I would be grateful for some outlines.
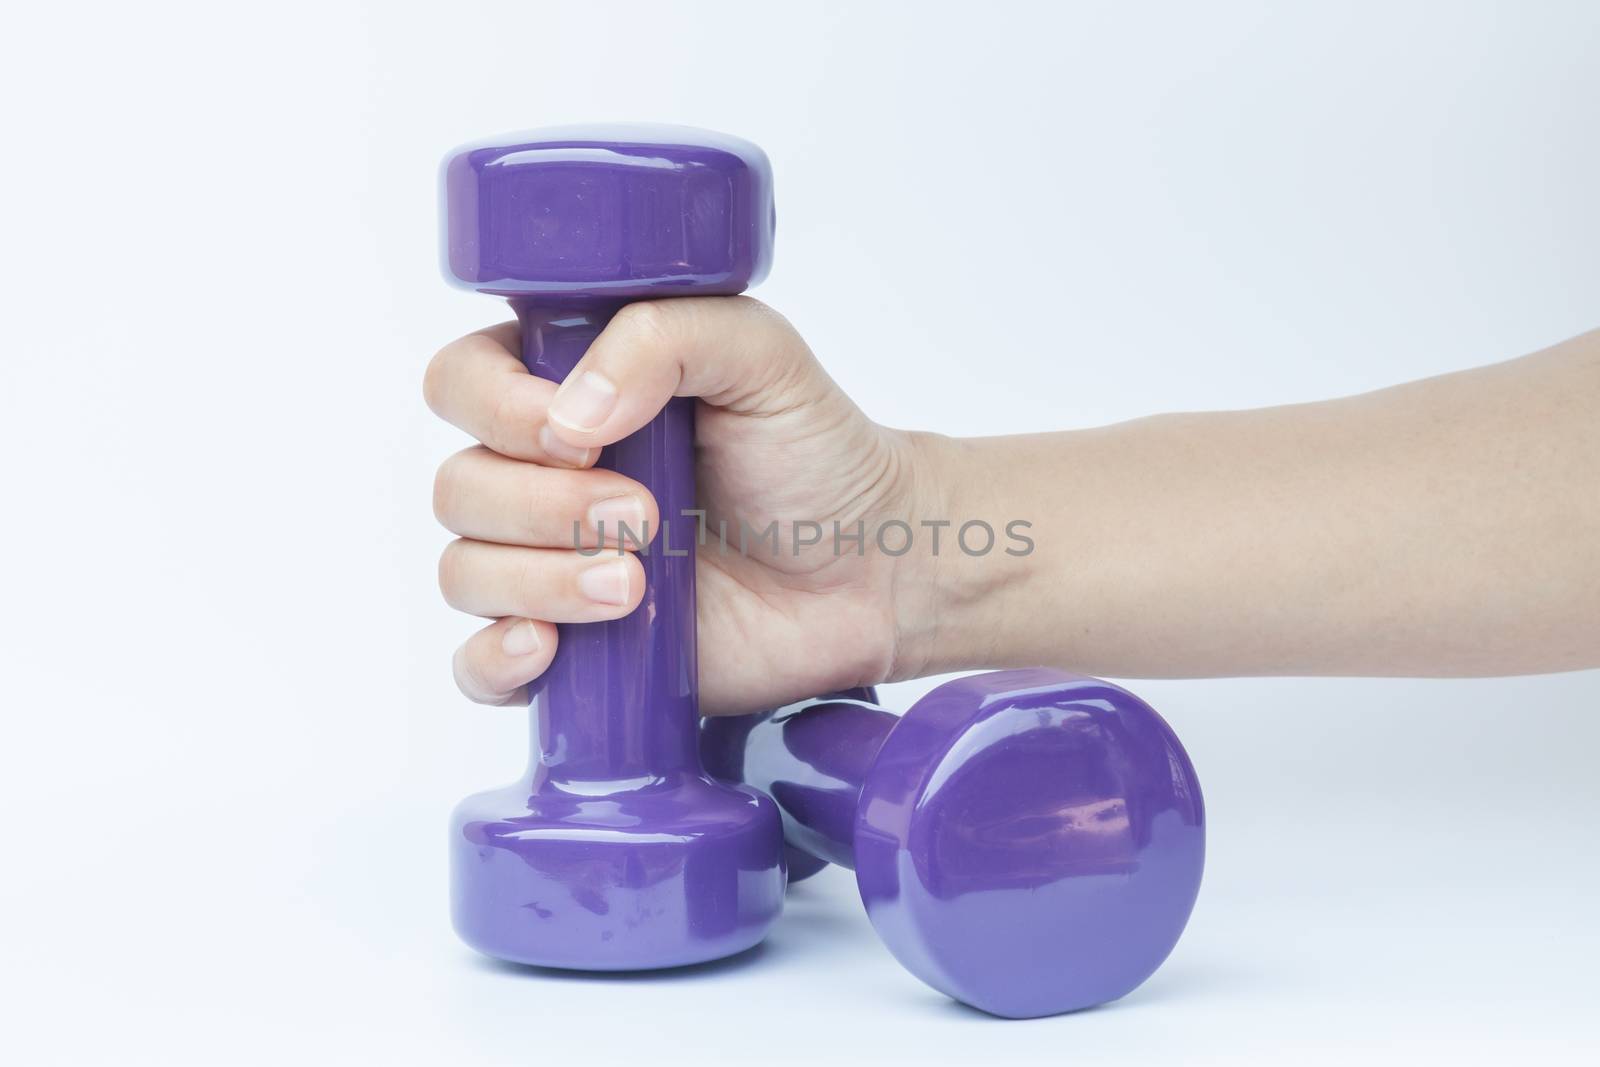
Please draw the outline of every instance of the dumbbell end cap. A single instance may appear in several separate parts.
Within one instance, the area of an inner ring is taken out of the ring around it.
[[[677,295],[732,295],[764,278],[771,263],[775,222],[771,166],[759,146],[730,135],[684,126],[600,124],[524,131],[460,146],[448,154],[442,166],[442,272],[457,287],[509,297],[545,296],[564,301],[626,300]]]
[[[1064,672],[1042,669],[994,672],[944,683],[914,705],[889,735],[866,777],[855,824],[854,851],[860,893],[879,936],[906,968],[947,995],[992,1014],[1020,1019],[1077,1010],[1124,996],[1151,975],[1177,943],[1198,892],[1204,852],[1203,807],[1193,768],[1171,729],[1143,701],[1113,684]]]
[[[677,967],[733,955],[758,943],[781,912],[784,886],[781,823],[775,803],[755,791],[687,773],[624,791],[606,793],[613,783],[595,783],[597,788],[533,786],[528,779],[464,799],[453,814],[450,834],[452,921],[460,938],[480,952],[509,962],[584,971],[644,970]]]

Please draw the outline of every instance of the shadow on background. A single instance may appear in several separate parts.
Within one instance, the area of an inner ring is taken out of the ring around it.
[[[772,952],[765,941],[732,956],[678,967],[638,970],[593,971],[559,968],[517,963],[474,954],[472,960],[477,969],[531,979],[547,980],[639,983],[688,981],[741,971]]]
[[[1159,1006],[1163,1008],[1188,1004],[1199,1006],[1219,997],[1230,998],[1253,988],[1267,988],[1270,984],[1264,977],[1244,971],[1201,967],[1187,967],[1169,974],[1163,970],[1133,992],[1117,1000],[1067,1013],[1030,1019],[1012,1019],[991,1014],[950,998],[908,976],[919,987],[913,995],[904,998],[908,1007],[942,1018],[962,1018],[1000,1023],[1039,1024],[1112,1014],[1121,1015]]]

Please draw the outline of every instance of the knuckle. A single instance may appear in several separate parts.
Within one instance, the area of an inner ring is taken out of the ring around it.
[[[524,535],[537,538],[552,524],[551,517],[552,505],[547,493],[541,489],[541,479],[533,477],[523,479],[519,491],[522,497],[520,510],[521,520]]]
[[[497,359],[505,354],[504,348],[492,337],[482,332],[475,332],[453,341],[442,350],[441,355],[449,353],[452,362]]]
[[[669,347],[674,329],[675,313],[657,301],[641,301],[626,306],[618,312],[613,321],[629,342],[640,346],[658,349]]]
[[[459,607],[459,593],[462,588],[466,563],[463,540],[457,539],[446,546],[440,555],[437,566],[437,579],[441,593],[448,604],[453,607]]]
[[[450,391],[450,387],[470,337],[455,340],[440,348],[430,360],[423,377],[423,394],[426,405],[436,414],[441,414]]]
[[[516,442],[532,438],[517,413],[516,390],[507,388],[497,391],[488,414],[484,444],[493,451],[503,455],[515,458],[518,453]]]
[[[525,617],[535,617],[542,613],[538,609],[544,598],[543,594],[547,585],[547,576],[541,566],[539,553],[531,551],[520,552],[512,584],[517,604]]]
[[[788,333],[794,332],[794,328],[787,318],[775,309],[761,300],[751,296],[742,294],[731,298],[738,308],[753,320],[757,320]]]
[[[451,406],[452,397],[459,397],[458,385],[469,367],[475,363],[483,363],[504,357],[505,351],[493,338],[477,332],[450,342],[437,351],[424,371],[422,384],[424,401],[431,411],[442,417],[448,417],[447,408]]]
[[[424,372],[422,384],[423,399],[430,411],[439,414],[446,389],[447,368],[444,366],[448,345],[446,349],[442,349],[431,358]]]
[[[458,453],[449,457],[438,467],[433,484],[432,503],[434,518],[442,525],[449,528],[454,516],[456,505],[459,499],[459,487],[462,474],[461,469],[464,453]]]

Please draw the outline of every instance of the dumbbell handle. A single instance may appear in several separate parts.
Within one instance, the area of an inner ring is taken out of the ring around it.
[[[715,720],[702,737],[702,754],[711,773],[746,783],[772,796],[782,812],[787,843],[813,856],[850,869],[855,867],[853,843],[858,803],[865,778],[886,738],[902,719],[871,702],[871,690],[856,690],[729,722]]]
[[[676,397],[644,428],[603,450],[597,465],[640,481],[654,495],[671,544],[660,530],[640,557],[645,573],[644,600],[630,615],[609,622],[560,625],[558,650],[550,667],[530,688],[533,786],[590,781],[647,781],[699,769],[695,737],[698,717],[694,539],[682,514],[695,506],[693,451],[694,400]],[[521,324],[523,362],[532,374],[559,383],[568,375],[623,302],[565,303],[547,298],[517,298],[511,302]]]

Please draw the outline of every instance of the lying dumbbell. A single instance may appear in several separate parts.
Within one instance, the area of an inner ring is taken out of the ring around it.
[[[939,685],[900,718],[876,706],[864,689],[755,716],[709,719],[702,726],[702,757],[711,772],[758,787],[779,803],[791,848],[855,870],[860,897],[881,940],[907,969],[940,992],[992,1014],[1020,1019],[1077,1010],[1122,997],[1154,973],[1179,940],[1199,890],[1204,854],[1203,805],[1193,766],[1169,726],[1144,701],[1110,683],[1054,670],[1034,669],[977,674]]]
[[[455,810],[450,835],[453,925],[466,943],[491,956],[530,964],[600,970],[670,967],[734,954],[758,942],[781,910],[784,880],[780,818],[771,801],[753,790],[712,780],[698,761],[694,545],[679,517],[695,507],[693,399],[679,397],[645,428],[604,450],[597,464],[635,478],[653,493],[672,538],[641,555],[647,585],[642,605],[616,622],[561,626],[555,661],[531,688],[532,755],[527,773],[508,787],[469,797]],[[770,165],[757,146],[720,134],[678,127],[592,127],[535,131],[459,148],[443,168],[445,274],[458,286],[509,298],[521,325],[522,358],[531,373],[560,382],[617,311],[630,301],[665,296],[735,294],[764,277],[770,263],[774,222]]]

